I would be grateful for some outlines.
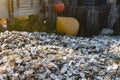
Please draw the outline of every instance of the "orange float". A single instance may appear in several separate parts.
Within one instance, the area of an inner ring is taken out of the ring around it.
[[[65,7],[64,3],[63,2],[59,2],[55,4],[54,7],[55,12],[59,12],[59,13],[64,11]]]

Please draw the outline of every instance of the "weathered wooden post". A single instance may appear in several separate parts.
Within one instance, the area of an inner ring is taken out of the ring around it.
[[[12,25],[13,21],[13,0],[8,0],[8,12],[9,18],[8,16],[9,24]]]

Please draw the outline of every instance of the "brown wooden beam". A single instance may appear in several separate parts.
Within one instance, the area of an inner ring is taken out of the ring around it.
[[[11,25],[13,22],[13,0],[7,0],[8,4],[8,17],[9,15],[8,19]]]

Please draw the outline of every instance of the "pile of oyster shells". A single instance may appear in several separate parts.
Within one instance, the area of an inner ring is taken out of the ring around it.
[[[120,37],[118,36],[97,36],[86,38],[88,37],[77,37],[65,36],[53,34],[51,34],[36,32],[31,33],[27,32],[18,32],[14,31],[10,32],[8,31],[4,31],[6,32],[0,33],[0,80],[120,80]]]

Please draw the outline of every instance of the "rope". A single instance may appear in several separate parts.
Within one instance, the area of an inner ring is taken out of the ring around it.
[[[116,6],[116,3],[115,3],[111,5],[111,8],[110,13],[108,18],[107,27],[112,29],[116,21],[118,20],[119,16],[119,12]]]

